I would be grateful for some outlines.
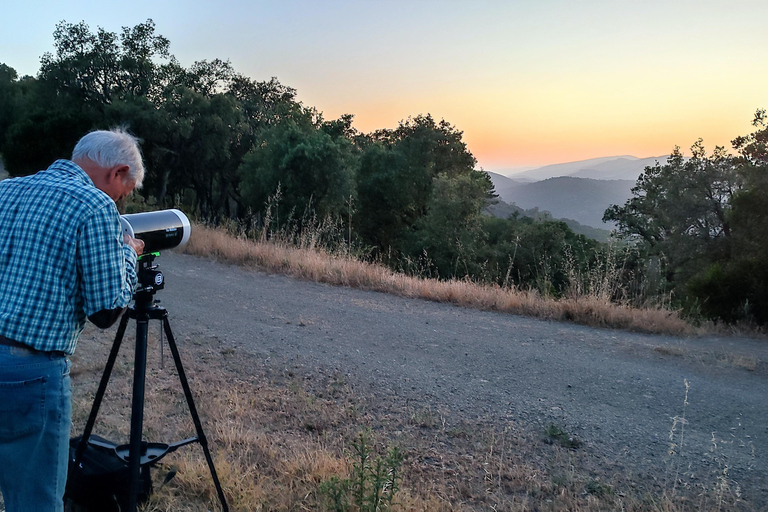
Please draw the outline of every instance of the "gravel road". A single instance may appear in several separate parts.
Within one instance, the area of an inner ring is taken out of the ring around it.
[[[400,396],[442,412],[449,422],[464,417],[545,427],[553,423],[584,440],[587,448],[613,469],[640,475],[660,475],[674,467],[685,481],[711,480],[724,473],[760,509],[768,503],[768,341],[736,337],[685,338],[639,334],[460,308],[450,305],[306,282],[168,252],[157,260],[166,276],[166,289],[158,294],[178,339],[196,335],[215,336],[226,346],[258,354],[268,365],[297,360],[308,368],[335,368],[383,396]],[[670,434],[674,424],[678,455],[670,457]]]

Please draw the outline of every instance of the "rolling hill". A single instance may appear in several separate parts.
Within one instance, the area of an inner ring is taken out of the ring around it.
[[[624,204],[631,196],[631,189],[635,184],[638,177],[646,167],[666,162],[667,156],[642,158],[626,155],[622,156],[605,157],[550,165],[510,175],[489,172],[499,198],[524,210],[537,209],[550,212],[553,218],[575,221],[583,225],[603,230],[611,230],[613,226],[602,222],[603,212],[612,204]]]
[[[631,180],[601,180],[568,176],[555,177],[531,183],[521,183],[507,177],[493,173],[489,173],[500,199],[507,203],[511,203],[525,210],[536,208],[550,212],[555,219],[572,219],[583,225],[601,229],[612,229],[613,225],[602,223],[603,212],[612,204],[624,204],[631,195],[631,189],[636,183]]]

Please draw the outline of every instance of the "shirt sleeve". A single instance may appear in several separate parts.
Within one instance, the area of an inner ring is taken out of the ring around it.
[[[90,316],[101,310],[111,310],[126,307],[132,298],[136,283],[136,266],[137,256],[132,248],[123,243],[123,237],[118,212],[113,204],[97,210],[88,218],[79,232],[77,252],[77,263],[85,316]]]

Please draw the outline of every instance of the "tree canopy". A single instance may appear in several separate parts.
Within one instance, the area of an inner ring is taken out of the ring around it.
[[[620,233],[639,242],[649,256],[662,257],[667,265],[666,278],[682,302],[710,317],[732,321],[747,319],[763,323],[768,319],[768,273],[763,269],[768,268],[768,214],[765,205],[768,198],[768,159],[766,155],[767,132],[765,110],[758,110],[753,121],[758,130],[750,135],[737,137],[732,143],[738,155],[730,155],[720,146],[710,155],[706,154],[701,139],[692,146],[690,159],[684,158],[677,147],[665,164],[647,168],[639,178],[632,197],[622,206],[614,205],[606,211],[604,220],[616,221]]]

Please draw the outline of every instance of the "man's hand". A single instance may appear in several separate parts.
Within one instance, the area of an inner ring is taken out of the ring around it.
[[[141,239],[134,238],[127,234],[124,234],[124,243],[128,245],[134,249],[137,255],[141,255],[143,252],[145,246],[144,241],[140,240]]]

